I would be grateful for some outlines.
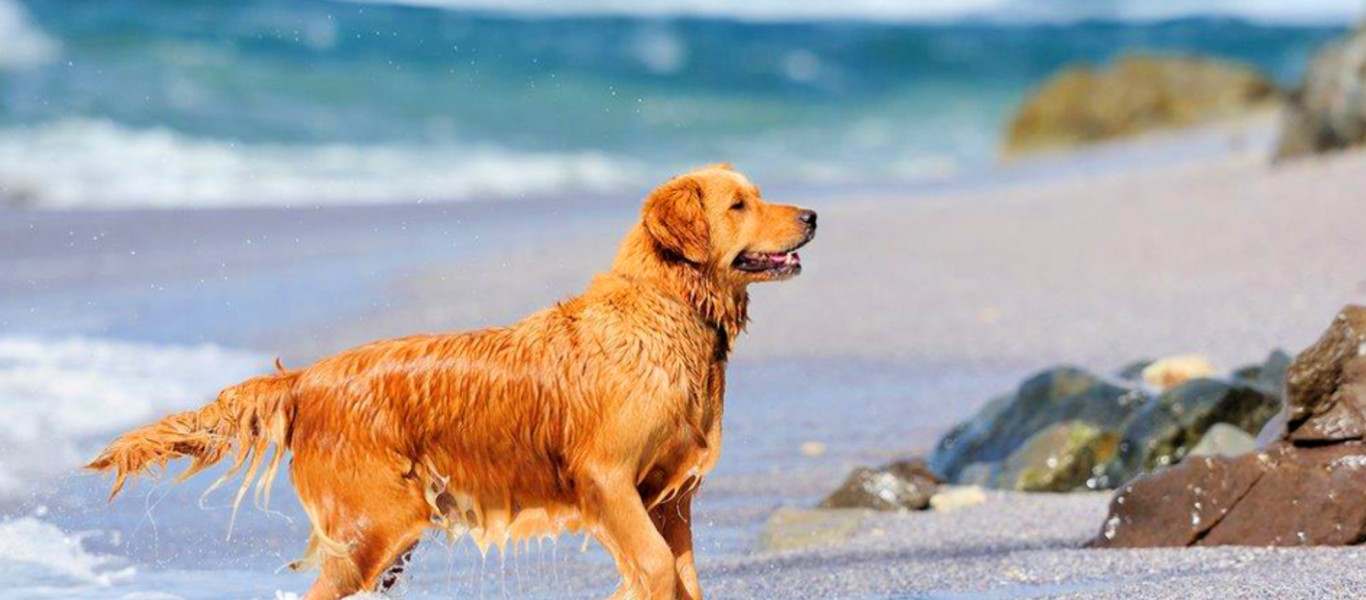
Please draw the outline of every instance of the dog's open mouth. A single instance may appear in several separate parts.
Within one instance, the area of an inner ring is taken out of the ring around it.
[[[740,254],[734,261],[733,265],[737,270],[753,273],[761,273],[775,275],[790,275],[799,273],[801,269],[801,262],[800,255],[795,250],[773,253],[762,253],[748,252]]]

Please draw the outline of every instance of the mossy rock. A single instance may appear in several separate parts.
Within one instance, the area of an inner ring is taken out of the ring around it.
[[[1136,408],[1148,399],[1137,388],[1073,367],[1064,366],[1046,370],[1026,380],[1014,395],[996,398],[970,419],[957,427],[942,439],[929,461],[929,466],[948,481],[958,483],[963,469],[974,463],[997,464],[1013,454],[1031,437],[1054,424],[1069,422],[1084,422],[1102,430],[1116,431]]]
[[[1278,105],[1283,95],[1269,79],[1248,66],[1206,58],[1131,56],[1117,61],[1107,69],[1094,69],[1082,66],[1068,68],[1050,78],[1023,104],[1008,126],[1003,145],[1003,154],[1009,158],[1043,151],[1068,149],[1151,131],[1184,127]]]
[[[1088,481],[1096,475],[1096,468],[1112,459],[1118,447],[1118,436],[1116,432],[1102,429],[1081,421],[1069,421],[1050,426],[1031,437],[1003,463],[1001,472],[996,478],[995,487],[1030,492],[1064,492],[1086,488]]]

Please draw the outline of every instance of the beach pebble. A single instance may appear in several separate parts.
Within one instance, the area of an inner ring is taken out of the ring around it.
[[[982,504],[986,502],[986,494],[980,486],[946,486],[930,499],[930,505],[935,511],[948,512],[971,506]]]
[[[1167,391],[1193,379],[1211,377],[1215,375],[1217,371],[1213,364],[1205,357],[1197,354],[1186,354],[1159,359],[1144,367],[1141,373],[1142,381],[1147,385],[1159,391]]]

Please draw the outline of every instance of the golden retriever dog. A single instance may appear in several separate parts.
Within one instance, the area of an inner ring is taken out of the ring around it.
[[[726,364],[737,335],[746,327],[749,284],[788,279],[802,271],[796,250],[814,238],[817,214],[801,207],[765,203],[758,188],[724,164],[680,176],[651,192],[609,271],[596,277],[586,292],[507,327],[381,341],[343,352],[296,371],[283,369],[222,390],[214,403],[123,434],[87,467],[115,473],[111,500],[132,474],[163,470],[172,458],[193,458],[181,479],[219,461],[236,447],[235,462],[218,484],[245,470],[236,498],[238,505],[254,480],[258,504],[264,505],[284,452],[291,452],[290,476],[313,528],[304,559],[295,564],[317,566],[321,572],[305,599],[336,599],[359,591],[388,589],[423,533],[433,527],[471,537],[481,550],[566,531],[587,531],[612,555],[622,578],[614,599],[702,599],[692,548],[691,503],[701,481],[719,460]]]

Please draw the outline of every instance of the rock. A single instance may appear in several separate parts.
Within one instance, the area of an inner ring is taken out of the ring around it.
[[[1265,469],[1258,455],[1250,454],[1234,459],[1218,459],[1210,457],[1189,461],[1156,474],[1141,477],[1120,489],[1112,499],[1109,513],[1100,533],[1089,545],[1096,547],[1140,547],[1185,546],[1195,543],[1211,527],[1254,485]]]
[[[1119,60],[1107,69],[1095,70],[1084,67],[1071,67],[1052,77],[1022,105],[1008,127],[1003,150],[1004,156],[1013,157],[1040,151],[1070,148],[1148,131],[1187,126],[1201,122],[1243,114],[1255,109],[1274,106],[1280,101],[1281,93],[1266,77],[1243,65],[1201,58],[1130,56]]]
[[[1142,382],[1142,374],[1145,369],[1155,361],[1151,359],[1140,359],[1131,362],[1122,367],[1116,372],[1116,376],[1124,381],[1137,382]]]
[[[1317,342],[1298,356],[1288,371],[1286,388],[1289,438],[1297,442],[1329,442],[1363,438],[1366,433],[1366,419],[1362,416],[1366,407],[1366,366],[1366,307],[1349,306],[1341,312]]]
[[[1123,425],[1117,456],[1106,466],[1104,474],[1091,482],[1093,490],[1118,486],[1138,475],[1181,461],[1215,423],[1230,424],[1251,434],[1259,431],[1280,409],[1281,402],[1278,398],[1259,387],[1240,382],[1197,378],[1146,402]]]
[[[1045,371],[1026,380],[1014,395],[995,399],[975,415],[943,438],[930,458],[929,466],[947,481],[958,482],[963,469],[973,463],[995,464],[1004,461],[1031,437],[1051,425],[1069,421],[1084,422],[1100,430],[1117,431],[1132,411],[1132,407],[1145,401],[1143,394],[1135,388],[1106,380],[1075,367],[1060,367]]]
[[[987,499],[986,494],[980,486],[946,486],[931,498],[931,506],[935,511],[944,512],[949,512],[967,507],[985,503]]]
[[[893,510],[921,510],[929,507],[930,499],[936,492],[941,481],[926,466],[923,460],[913,459],[894,463],[877,469],[867,468],[856,469],[839,488],[820,503],[820,508],[864,508],[884,511]]]
[[[760,548],[767,551],[783,551],[835,545],[843,542],[857,533],[864,518],[869,515],[871,511],[855,509],[819,509],[815,510],[784,508],[775,512],[768,520],[759,541]]]
[[[1166,391],[1193,379],[1213,377],[1217,371],[1211,362],[1203,356],[1190,354],[1163,358],[1153,362],[1144,368],[1141,373],[1141,378],[1144,383],[1159,391]]]
[[[824,443],[813,441],[809,441],[801,444],[800,449],[801,453],[808,457],[819,457],[824,455],[827,451],[827,447]]]
[[[995,472],[995,463],[973,463],[963,468],[955,482],[960,485],[965,485],[987,487],[994,485],[997,476]]]
[[[1217,379],[1187,377],[1212,370],[1206,360],[1178,357],[1145,365],[1146,372],[1160,374],[1161,385],[1186,380],[1154,398],[1136,386],[1104,379],[1069,366],[1044,371],[1023,383],[1015,395],[994,399],[977,415],[955,428],[940,442],[928,464],[948,482],[1025,491],[1067,491],[1085,489],[1112,489],[1140,474],[1177,462],[1186,456],[1216,423],[1225,423],[1254,436],[1281,408],[1281,399],[1268,384],[1284,367],[1275,353],[1255,371],[1246,368],[1241,378]]]
[[[1366,492],[1366,449],[1357,442],[1318,447],[1298,447],[1283,440],[1267,450],[1234,458],[1206,457],[1137,480],[1116,493],[1101,534],[1090,543],[1097,547],[1138,547],[1216,545],[1294,546],[1357,544],[1366,538],[1366,504],[1359,501]]]
[[[1234,544],[1272,546],[1359,544],[1366,540],[1366,450],[1359,434],[1359,417],[1366,377],[1362,354],[1366,347],[1366,308],[1345,307],[1318,342],[1298,355],[1290,367],[1286,391],[1290,417],[1279,439],[1262,451],[1235,456],[1203,456],[1134,480],[1119,491],[1112,500],[1109,515],[1091,545],[1105,547],[1189,546]]]
[[[1216,423],[1209,429],[1195,446],[1186,454],[1191,457],[1200,456],[1215,456],[1234,457],[1249,453],[1256,449],[1256,444],[1254,436],[1240,428],[1224,423]]]
[[[1262,363],[1245,366],[1235,370],[1231,375],[1233,379],[1262,387],[1266,391],[1283,398],[1286,384],[1287,374],[1293,358],[1281,350],[1277,349],[1271,352]]]
[[[1116,453],[1118,438],[1116,434],[1079,421],[1068,421],[1050,426],[1031,437],[1003,463],[1001,472],[995,479],[993,487],[1022,491],[1047,492],[1063,492],[1084,488],[1098,466],[1106,464]]]
[[[1292,96],[1285,111],[1281,135],[1276,151],[1276,158],[1289,158],[1347,148],[1366,142],[1366,28],[1361,28],[1341,39],[1328,45],[1312,60],[1300,87]]]

